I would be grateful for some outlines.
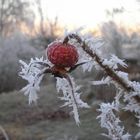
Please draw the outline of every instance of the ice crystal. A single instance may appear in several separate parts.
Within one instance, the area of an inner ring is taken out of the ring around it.
[[[135,114],[140,114],[140,106],[139,108],[140,104],[136,103],[138,102],[132,97],[135,97],[136,93],[134,92],[135,93],[132,92],[128,94],[125,94],[124,97],[124,101],[127,102],[126,106],[124,108],[125,110],[129,110],[129,111],[137,113]]]
[[[107,78],[102,78],[101,80],[97,81],[92,81],[91,84],[94,85],[101,85],[108,84],[109,85],[111,81],[110,77],[105,77]]]
[[[41,66],[43,65],[40,65],[40,63],[48,64],[47,63],[44,59],[43,61],[43,56],[42,58],[38,59],[40,58],[31,59],[30,63],[28,64],[27,64],[23,61],[22,60],[18,61],[22,64],[22,68],[20,73],[19,74],[20,76],[28,82],[28,83],[24,88],[23,87],[21,91],[25,93],[24,94],[28,96],[29,98],[29,104],[33,103],[31,102],[37,102],[35,101],[39,98],[38,97],[37,93],[40,89],[39,85],[44,75],[43,72],[47,69]]]
[[[99,119],[100,119],[101,126],[102,128],[106,128],[108,131],[108,135],[106,134],[102,134],[104,135],[111,139],[112,140],[128,140],[130,136],[130,134],[128,133],[124,134],[124,127],[120,126],[120,122],[121,122],[119,118],[116,116],[114,112],[117,111],[118,111],[118,106],[115,106],[117,105],[113,102],[114,103],[109,104],[111,103],[103,103],[100,105],[100,109],[98,110],[102,113],[96,118]]]
[[[127,67],[127,64],[124,62],[125,61],[119,58],[115,55],[113,55],[115,54],[111,55],[111,61],[115,63],[116,64],[118,64],[124,67]]]
[[[117,69],[119,64],[120,65],[123,67],[127,67],[127,65],[128,64],[124,63],[124,61],[120,59],[116,56],[114,54],[110,56],[112,57],[108,60],[109,59],[104,59],[103,61],[103,65],[107,65],[109,68],[113,69]]]
[[[69,81],[63,78],[58,78],[58,77],[56,78],[57,80],[56,84],[57,90],[59,93],[61,89],[63,93],[63,96],[58,98],[62,99],[61,100],[65,101],[64,105],[62,106],[70,106],[68,107],[72,108],[72,113],[74,116],[74,118],[77,124],[79,124],[80,123],[78,111],[78,108],[88,108],[90,107],[86,104],[88,103],[83,102],[80,98],[81,93],[79,93],[80,86],[76,86],[76,85],[72,77],[70,77],[70,78],[72,85],[69,84],[71,83],[67,82]]]

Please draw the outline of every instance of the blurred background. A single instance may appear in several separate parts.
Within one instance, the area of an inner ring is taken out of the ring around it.
[[[94,37],[101,37],[104,39],[105,43],[103,50],[103,54],[108,58],[112,53],[123,59],[128,64],[128,68],[122,70],[128,72],[131,80],[140,81],[140,1],[138,0],[89,0],[11,0],[0,0],[0,126],[5,130],[8,135],[10,140],[95,140],[93,139],[102,140],[108,139],[100,135],[102,133],[106,131],[101,128],[96,117],[98,113],[96,110],[101,102],[111,102],[113,99],[116,92],[115,87],[101,86],[93,86],[89,84],[89,81],[94,80],[101,80],[103,73],[94,69],[90,72],[83,74],[81,70],[77,69],[73,74],[76,80],[77,84],[84,85],[81,90],[83,92],[82,99],[91,105],[91,109],[80,111],[81,117],[81,123],[80,127],[77,127],[67,108],[59,108],[64,103],[58,100],[58,96],[56,93],[54,78],[48,75],[45,78],[41,86],[41,91],[39,94],[40,99],[37,104],[29,106],[27,98],[19,90],[27,83],[18,76],[18,72],[20,71],[19,59],[29,62],[31,57],[38,57],[45,56],[45,49],[49,43],[64,36],[65,30],[74,30],[80,27],[84,27],[84,33],[88,32],[92,33]],[[132,117],[131,113],[126,112],[125,114],[121,113],[120,112],[121,120],[125,122],[125,126],[128,128],[129,132],[135,135],[138,129],[135,125],[134,121],[138,121]],[[2,132],[0,130],[0,140],[5,140]]]

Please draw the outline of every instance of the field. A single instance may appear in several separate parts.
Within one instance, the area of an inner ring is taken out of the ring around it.
[[[1,94],[0,97],[0,125],[4,128],[8,135],[11,140],[86,140],[105,140],[107,139],[100,134],[104,132],[104,131],[105,130],[101,129],[98,121],[96,118],[98,114],[96,110],[98,106],[99,101],[93,102],[90,109],[82,110],[80,113],[81,123],[79,127],[75,124],[74,119],[69,115],[68,110],[67,108],[60,108],[60,107],[63,103],[57,98],[57,94],[55,90],[55,86],[52,84],[49,85],[41,87],[40,98],[37,103],[38,104],[29,106],[27,102],[27,98],[22,94],[18,91],[15,91],[8,94]],[[134,124],[134,120],[130,113],[126,113],[122,115],[122,120],[124,120],[125,121],[129,131],[134,134],[136,129],[136,127]],[[2,133],[0,139],[2,140],[4,139]]]

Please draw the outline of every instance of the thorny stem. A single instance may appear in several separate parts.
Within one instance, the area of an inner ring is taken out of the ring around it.
[[[74,34],[69,34],[71,35],[66,36],[64,39],[63,43],[67,43],[70,39],[76,39],[78,43],[80,43],[83,50],[94,60],[99,64],[101,68],[103,68],[107,75],[111,77],[112,79],[118,83],[118,85],[120,85],[124,90],[128,92],[132,92],[136,90],[131,86],[128,85],[123,79],[124,78],[122,78],[116,74],[117,73],[108,66],[103,64],[103,60],[94,52],[88,47],[90,46],[86,46],[88,45],[83,41],[82,40],[78,35]],[[138,102],[140,102],[140,98],[137,96],[135,96],[134,99]]]

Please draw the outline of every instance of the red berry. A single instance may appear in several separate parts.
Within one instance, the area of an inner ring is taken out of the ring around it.
[[[78,53],[75,47],[75,46],[68,44],[64,44],[61,42],[55,42],[51,44],[47,49],[47,54],[48,58],[50,61],[50,62],[59,67],[71,67],[75,65],[77,63],[79,55],[78,57]]]

